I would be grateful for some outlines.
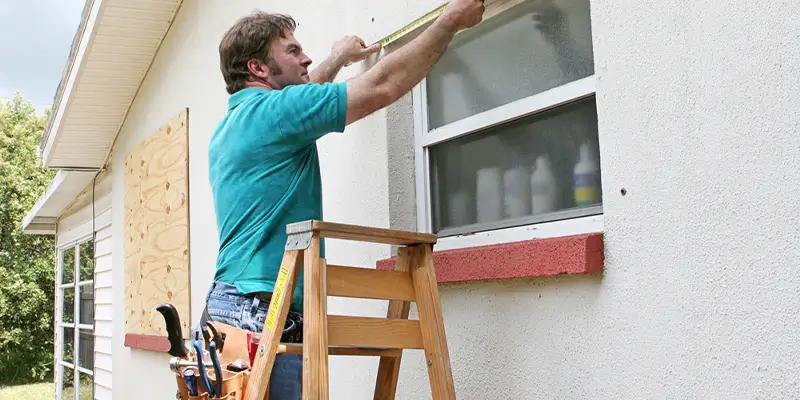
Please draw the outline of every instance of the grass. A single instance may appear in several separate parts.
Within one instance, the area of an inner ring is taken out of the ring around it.
[[[0,387],[0,400],[30,400],[53,399],[53,382],[40,383],[12,386],[8,386]],[[87,381],[83,381],[80,387],[80,400],[92,400],[92,383]],[[67,388],[64,393],[64,399],[72,399],[73,393],[72,388]]]

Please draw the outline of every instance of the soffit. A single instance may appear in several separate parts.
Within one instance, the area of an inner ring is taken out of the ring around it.
[[[90,0],[87,4],[84,18],[73,46],[73,51],[58,90],[54,107],[54,112],[42,141],[42,155],[45,168],[82,169],[97,169],[103,166],[139,88],[183,0]]]

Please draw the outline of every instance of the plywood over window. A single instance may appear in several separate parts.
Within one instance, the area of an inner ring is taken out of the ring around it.
[[[189,338],[190,304],[188,141],[188,109],[184,109],[148,138],[137,145],[126,157],[124,177],[125,195],[124,200],[125,214],[124,227],[125,319],[126,335],[137,335],[167,337],[163,317],[155,309],[161,303],[172,303],[180,315],[184,338]]]

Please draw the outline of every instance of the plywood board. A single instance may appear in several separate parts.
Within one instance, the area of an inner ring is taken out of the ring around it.
[[[188,144],[188,109],[184,109],[151,136],[137,145],[127,156],[124,174],[124,226],[125,320],[126,334],[166,336],[163,316],[155,310],[157,306],[164,303],[171,303],[179,313],[184,338],[190,338],[190,294]]]

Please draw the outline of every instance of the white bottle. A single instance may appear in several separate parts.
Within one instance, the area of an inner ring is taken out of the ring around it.
[[[494,222],[502,219],[503,198],[501,169],[498,167],[487,167],[477,171],[477,194],[476,198],[477,206],[477,221],[480,223]]]
[[[530,214],[530,172],[527,166],[522,165],[506,170],[504,174],[503,184],[504,188],[504,218],[519,218],[524,216]]]
[[[448,211],[449,217],[448,226],[463,226],[471,223],[470,218],[472,215],[469,208],[470,199],[465,189],[460,189],[449,194],[449,207]]]
[[[596,204],[600,202],[600,185],[599,168],[594,157],[590,152],[589,146],[584,142],[579,149],[579,159],[574,168],[574,175],[573,179],[574,185],[574,197],[575,205],[579,207]]]
[[[539,155],[536,160],[534,170],[530,177],[531,189],[531,206],[533,214],[539,214],[554,211],[556,206],[556,196],[557,192],[556,181],[547,155]]]

